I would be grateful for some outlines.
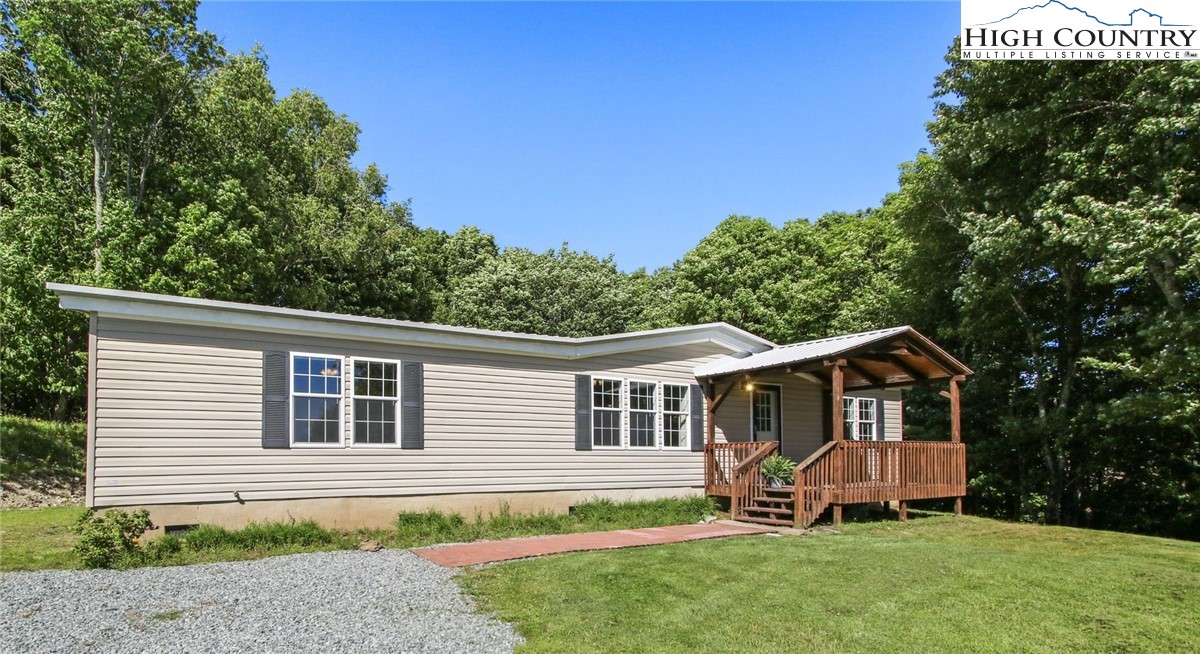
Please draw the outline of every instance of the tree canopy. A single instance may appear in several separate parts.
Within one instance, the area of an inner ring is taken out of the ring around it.
[[[976,448],[973,482],[981,509],[1003,515],[1200,535],[1200,448],[1197,444],[1200,348],[1200,271],[1196,266],[1200,231],[1200,62],[1147,63],[1109,62],[1072,64],[959,61],[953,49],[936,87],[937,113],[929,128],[934,150],[905,169],[901,191],[884,206],[923,254],[913,260],[912,279],[928,285],[941,308],[926,306],[913,320],[969,353],[978,373],[965,395]]]

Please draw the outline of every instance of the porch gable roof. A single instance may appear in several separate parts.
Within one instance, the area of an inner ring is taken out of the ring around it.
[[[972,374],[972,370],[910,326],[897,327],[778,346],[772,349],[740,358],[732,356],[709,362],[693,369],[697,379],[711,379],[784,368],[790,373],[814,372],[839,359],[853,359],[851,370],[857,373],[859,385],[892,386]]]

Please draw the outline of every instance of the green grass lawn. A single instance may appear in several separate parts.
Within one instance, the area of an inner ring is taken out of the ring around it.
[[[77,568],[80,564],[70,550],[78,537],[72,532],[72,526],[85,509],[78,506],[62,506],[40,509],[13,509],[0,511],[0,571]]]
[[[1200,652],[1200,544],[1106,532],[1005,523],[976,518],[933,515],[909,521],[848,524],[841,534],[799,538],[757,536],[616,551],[574,554],[497,565],[468,571],[462,581],[486,609],[515,624],[528,641],[525,652],[1007,652]]]

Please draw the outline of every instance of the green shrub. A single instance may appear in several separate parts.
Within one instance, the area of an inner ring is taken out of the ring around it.
[[[7,478],[25,474],[62,474],[79,477],[83,476],[85,467],[86,427],[83,423],[60,423],[10,416],[0,416],[0,476]]]
[[[81,537],[73,549],[85,568],[112,568],[135,563],[141,553],[140,539],[148,529],[154,528],[145,509],[130,514],[120,510],[109,510],[100,516],[90,509],[80,516],[74,528]]]
[[[777,454],[766,457],[761,464],[761,469],[764,476],[771,479],[775,479],[785,484],[790,484],[794,483],[794,470],[797,464],[789,459],[780,455]]]

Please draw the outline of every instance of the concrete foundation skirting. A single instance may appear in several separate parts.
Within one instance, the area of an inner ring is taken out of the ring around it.
[[[326,527],[344,529],[393,527],[398,512],[434,509],[446,513],[459,513],[471,520],[478,514],[485,516],[499,512],[505,504],[512,513],[535,513],[541,511],[565,513],[574,505],[593,499],[608,499],[618,502],[703,495],[703,488],[682,487],[678,488],[622,489],[410,496],[321,498],[196,504],[142,505],[99,508],[98,512],[113,508],[131,511],[144,508],[149,511],[151,519],[156,528],[148,536],[160,535],[167,526],[208,524],[237,529],[252,522],[296,522],[312,520]]]

